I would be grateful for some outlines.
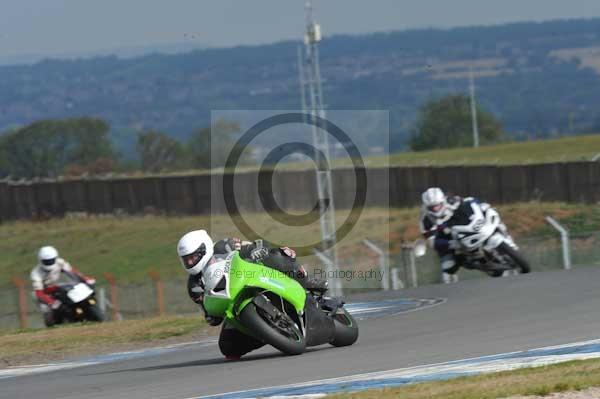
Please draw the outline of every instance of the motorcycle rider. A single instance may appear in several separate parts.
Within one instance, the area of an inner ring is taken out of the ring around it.
[[[471,201],[478,201],[473,198],[468,198],[464,199],[458,196],[453,196],[447,197],[441,189],[437,187],[430,187],[422,195],[422,205],[420,217],[420,231],[431,247],[435,249],[439,257],[442,274],[442,278],[445,283],[449,283],[459,281],[456,273],[459,269],[463,260],[461,256],[455,253],[456,243],[452,239],[448,225],[456,212],[461,206],[466,205],[470,206]],[[485,206],[490,207],[486,203]],[[468,224],[467,220],[464,224]]]
[[[31,270],[30,276],[35,297],[37,298],[39,308],[42,313],[45,325],[49,327],[62,322],[60,310],[62,302],[54,297],[57,291],[63,289],[57,284],[63,274],[73,281],[83,282],[89,285],[95,285],[95,279],[84,275],[72,266],[65,260],[59,257],[58,251],[53,246],[44,246],[39,249],[37,254],[38,262],[35,267]]]
[[[477,206],[484,213],[491,208],[490,204],[483,202],[473,197],[462,198],[458,196],[447,197],[440,188],[433,187],[426,190],[422,195],[423,206],[421,210],[420,227],[421,232],[438,254],[440,259],[443,281],[447,283],[458,281],[456,273],[465,261],[465,256],[456,253],[459,244],[452,239],[450,227],[455,226],[470,225],[473,212],[473,206]],[[508,238],[512,240],[504,223],[500,223],[498,227]],[[502,274],[497,274],[496,277]]]
[[[303,267],[297,263],[295,251],[287,247],[275,248],[264,246],[260,240],[253,243],[235,238],[226,238],[214,243],[208,233],[204,230],[196,230],[187,233],[179,240],[177,251],[184,268],[189,275],[188,282],[188,294],[192,300],[200,306],[209,325],[216,326],[222,323],[223,319],[207,315],[203,305],[204,295],[204,286],[202,280],[202,273],[205,267],[220,259],[224,259],[231,251],[239,251],[240,257],[248,261],[261,263],[286,274],[295,279],[305,288],[323,293],[327,291],[327,282],[309,277]],[[254,338],[242,333],[225,322],[219,337],[219,347],[224,356],[228,359],[237,359],[251,351],[259,348],[265,344]]]

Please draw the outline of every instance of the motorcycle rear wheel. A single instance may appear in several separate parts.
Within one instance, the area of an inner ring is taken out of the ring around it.
[[[354,344],[358,338],[359,333],[356,321],[353,316],[348,313],[346,309],[342,309],[343,312],[335,314],[333,318],[335,329],[334,339],[331,341],[331,345],[338,347],[348,346]]]

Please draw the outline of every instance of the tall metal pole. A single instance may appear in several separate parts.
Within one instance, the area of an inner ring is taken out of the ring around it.
[[[333,197],[330,164],[330,153],[327,132],[317,126],[316,118],[326,119],[326,115],[324,107],[319,60],[319,53],[318,44],[322,40],[320,26],[314,20],[312,4],[309,0],[306,4],[306,26],[304,54],[299,66],[302,106],[306,109],[313,119],[313,143],[315,150],[316,176],[317,183],[322,241],[322,253],[332,262],[334,271],[338,269],[337,251],[335,246],[336,242],[336,235],[335,212]],[[334,279],[330,287],[332,295],[342,295],[342,289],[340,279]],[[306,91],[307,87],[309,104],[306,104]]]
[[[473,142],[473,147],[479,147],[479,133],[477,115],[475,95],[475,91],[474,76],[472,67],[470,67],[469,72],[469,80],[470,96],[471,116],[472,120]]]
[[[307,113],[306,92],[306,86],[307,82],[304,70],[303,50],[300,45],[298,48],[298,62],[299,82],[301,98],[301,105],[302,113],[305,114]]]

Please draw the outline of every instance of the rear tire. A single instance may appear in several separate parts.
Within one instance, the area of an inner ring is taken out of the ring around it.
[[[333,317],[335,329],[334,339],[331,341],[331,345],[338,347],[348,346],[354,344],[358,338],[359,333],[356,321],[353,316],[348,313],[346,309],[342,309],[344,313],[338,313]]]
[[[510,246],[506,243],[502,243],[497,249],[500,254],[506,255],[510,257],[518,267],[522,274],[531,273],[531,268],[528,262],[519,251]]]
[[[238,319],[255,337],[266,344],[270,345],[288,355],[298,355],[303,353],[306,348],[306,344],[304,336],[292,319],[284,313],[282,316],[287,318],[292,327],[291,328],[295,337],[288,337],[275,328],[258,313],[255,303],[250,303],[239,314]]]
[[[56,323],[56,321],[54,315],[52,311],[48,311],[50,312],[45,312],[43,315],[44,323],[46,327],[53,327]]]

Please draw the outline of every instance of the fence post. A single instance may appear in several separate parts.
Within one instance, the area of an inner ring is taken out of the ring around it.
[[[395,267],[395,268],[391,269],[392,289],[395,290],[403,289],[404,288],[404,284],[401,278],[400,277],[400,272],[399,268]]]
[[[571,262],[569,242],[569,234],[568,230],[558,223],[555,219],[550,216],[546,216],[545,218],[547,222],[559,232],[561,236],[563,259],[564,270],[571,270]]]
[[[407,280],[408,280],[408,273],[406,273],[406,254],[408,251],[408,266],[410,270],[411,287],[415,288],[418,287],[418,278],[416,262],[416,257],[414,248],[416,243],[402,243],[402,256],[405,269],[405,273]],[[406,282],[408,285],[408,281]]]
[[[112,307],[112,316],[113,320],[120,320],[119,313],[119,309],[118,294],[116,285],[116,281],[115,277],[107,272],[102,273],[108,282],[110,287],[110,300]]]
[[[154,271],[149,271],[148,274],[150,278],[154,281],[156,289],[156,295],[158,315],[162,317],[165,313],[164,294],[164,290],[163,283],[158,272]]]
[[[416,258],[414,250],[414,247],[411,247],[409,254],[410,265],[412,282],[412,287],[418,287],[418,278],[416,266]]]
[[[97,288],[98,296],[98,305],[102,313],[106,313],[107,303],[106,296],[106,292],[104,287],[99,287]]]
[[[16,287],[18,291],[19,318],[20,328],[22,329],[26,329],[28,325],[27,320],[27,303],[25,287],[25,281],[20,278],[15,276],[11,280]]]
[[[381,274],[382,280],[382,287],[384,291],[388,291],[390,289],[389,280],[390,277],[387,272],[388,270],[387,264],[387,260],[385,252],[371,241],[367,239],[365,239],[361,242],[365,245],[379,256],[379,266]]]
[[[333,276],[335,271],[333,265],[333,261],[330,259],[323,253],[315,249],[314,252],[317,257],[325,264],[326,268],[327,276]],[[341,282],[339,278],[334,278],[333,282],[334,283],[330,285],[329,290],[331,296],[343,296],[343,288]]]

